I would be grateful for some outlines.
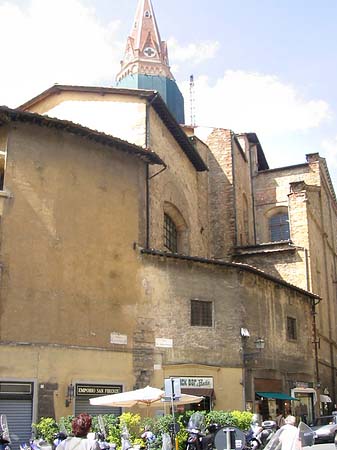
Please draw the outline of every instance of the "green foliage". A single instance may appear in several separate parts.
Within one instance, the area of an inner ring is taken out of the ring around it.
[[[251,412],[234,410],[231,413],[235,423],[235,426],[240,429],[244,431],[248,430],[250,426],[252,419],[253,415]]]
[[[107,441],[111,443],[115,443],[117,450],[121,450],[121,433],[125,425],[130,433],[130,440],[133,445],[140,445],[144,448],[146,443],[140,438],[146,427],[152,431],[156,437],[151,446],[151,450],[161,450],[162,440],[162,433],[170,433],[170,426],[173,422],[172,414],[158,417],[147,417],[142,419],[139,414],[135,414],[130,412],[125,412],[118,418],[110,414],[102,415],[105,428]],[[236,411],[200,411],[204,414],[206,425],[213,424],[233,426],[237,427],[244,431],[249,428],[252,418],[252,413],[244,411]],[[185,413],[176,415],[176,423],[180,425],[180,430],[177,434],[179,450],[185,450],[188,435],[187,428],[188,420],[195,411],[186,411]],[[36,426],[39,435],[50,442],[54,434],[58,429],[56,422],[52,419],[46,419],[42,418]],[[71,422],[74,416],[68,416],[60,418],[59,425],[63,424],[69,435],[71,432]],[[97,417],[93,417],[92,431],[96,432],[100,431]]]
[[[63,428],[65,429],[67,434],[70,435],[72,432],[72,421],[74,418],[74,416],[73,415],[69,415],[67,416],[61,417],[58,424],[59,425],[59,429],[61,432]]]
[[[48,442],[48,443],[52,443],[54,439],[54,435],[58,432],[58,425],[54,419],[52,418],[47,418],[41,417],[41,418],[37,423],[33,424],[33,426],[36,431],[36,437],[44,440]]]

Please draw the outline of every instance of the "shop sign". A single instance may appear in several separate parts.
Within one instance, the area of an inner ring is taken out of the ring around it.
[[[309,383],[303,382],[296,382],[294,383],[296,388],[307,388],[309,387]]]
[[[122,386],[118,385],[91,385],[77,384],[76,387],[76,397],[87,396],[93,397],[96,396],[107,395],[118,394],[122,392]]]
[[[204,388],[213,389],[213,378],[211,377],[180,377],[181,387],[182,388]]]

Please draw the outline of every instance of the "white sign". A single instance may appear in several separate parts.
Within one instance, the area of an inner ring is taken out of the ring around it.
[[[172,378],[168,379],[165,379],[165,397],[168,398],[172,399],[173,397],[173,400],[181,397],[181,389],[180,378]]]
[[[123,335],[118,333],[111,333],[110,336],[110,342],[111,344],[126,345],[127,343],[127,335]]]
[[[182,377],[180,378],[181,382],[181,387],[184,388],[204,388],[213,389],[213,378],[211,377]]]
[[[156,338],[155,341],[155,345],[156,347],[167,348],[173,348],[173,341],[172,339]]]

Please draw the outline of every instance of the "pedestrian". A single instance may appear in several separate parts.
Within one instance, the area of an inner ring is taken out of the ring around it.
[[[275,420],[278,429],[285,425],[285,421],[284,416],[282,411],[278,410],[276,411],[277,415]]]
[[[301,442],[299,436],[299,429],[295,426],[296,422],[296,417],[289,415],[284,420],[285,424],[277,431],[279,441],[281,444],[281,450],[300,450],[302,446],[301,447]]]
[[[73,419],[72,424],[72,430],[73,436],[69,437],[63,441],[57,446],[56,450],[98,450],[100,449],[99,445],[97,441],[93,439],[88,439],[87,436],[90,430],[92,422],[92,419],[90,415],[86,413],[82,413]]]

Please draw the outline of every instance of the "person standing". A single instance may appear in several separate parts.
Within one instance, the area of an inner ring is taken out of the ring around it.
[[[285,421],[284,416],[282,411],[277,410],[277,414],[276,419],[275,418],[276,424],[278,429],[282,427],[284,424],[285,426]]]
[[[281,427],[277,433],[278,435],[279,441],[281,444],[281,450],[298,450],[302,448],[298,428],[295,426],[296,422],[296,417],[289,415],[284,420],[285,424]]]
[[[92,423],[92,419],[90,415],[86,413],[82,413],[73,419],[72,424],[72,430],[73,436],[67,438],[63,441],[57,446],[56,450],[100,450],[99,443],[95,440],[87,439],[87,435],[91,428]]]

